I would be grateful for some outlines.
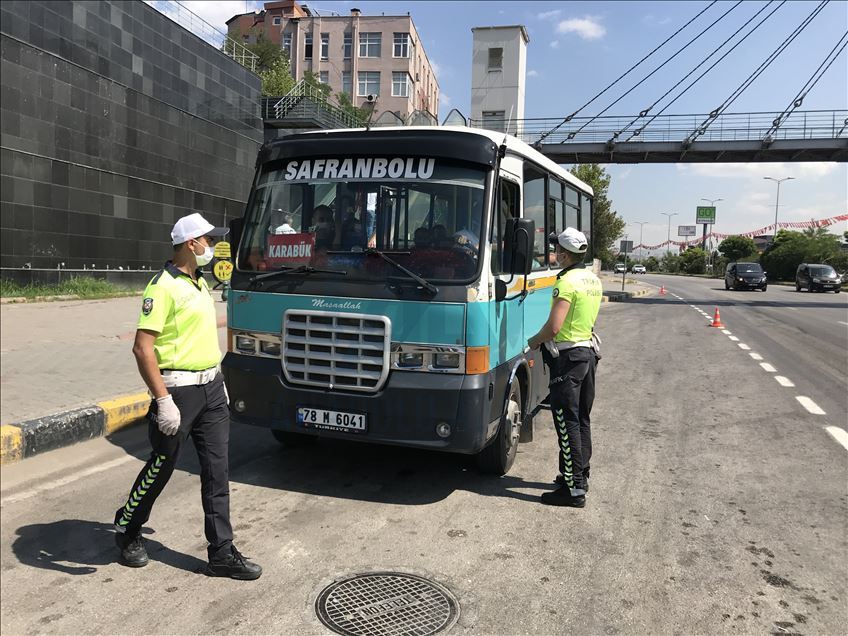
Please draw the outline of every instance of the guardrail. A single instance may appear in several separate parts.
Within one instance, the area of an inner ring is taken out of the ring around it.
[[[575,117],[563,125],[563,118],[538,118],[518,120],[497,119],[469,120],[469,126],[499,130],[509,129],[512,134],[529,143],[534,143],[544,137],[543,143],[550,144],[618,142],[682,142],[699,130],[709,114],[660,115],[651,121],[650,116],[641,119],[636,116]],[[795,111],[771,136],[771,140],[788,139],[840,139],[848,137],[848,110]],[[732,113],[718,115],[696,140],[700,141],[764,141],[780,113],[772,112]]]
[[[363,122],[354,114],[330,102],[324,94],[312,84],[301,80],[292,89],[289,93],[281,97],[262,98],[262,115],[264,120],[282,120],[289,116],[310,117],[328,121],[332,127],[344,127],[351,128],[363,126]]]

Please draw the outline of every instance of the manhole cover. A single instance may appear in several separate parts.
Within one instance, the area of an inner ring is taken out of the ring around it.
[[[451,592],[438,583],[410,574],[391,572],[382,572],[355,576],[335,582],[323,590],[316,601],[316,612],[322,623],[334,632],[348,636],[370,635],[389,636],[411,635],[426,636],[445,631],[455,623],[459,614],[459,605]]]

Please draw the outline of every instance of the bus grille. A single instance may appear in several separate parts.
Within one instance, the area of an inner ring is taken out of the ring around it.
[[[288,310],[284,314],[282,338],[282,369],[287,380],[291,383],[319,387],[364,392],[377,392],[387,380],[390,364],[391,321],[385,316],[318,311]]]

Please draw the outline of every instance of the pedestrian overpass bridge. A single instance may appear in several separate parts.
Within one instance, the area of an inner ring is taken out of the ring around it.
[[[848,110],[816,111],[794,111],[789,118],[783,119],[780,113],[758,113],[667,115],[657,116],[640,125],[640,116],[616,116],[526,119],[522,120],[469,120],[469,126],[505,130],[532,145],[557,163],[672,163],[848,161]]]

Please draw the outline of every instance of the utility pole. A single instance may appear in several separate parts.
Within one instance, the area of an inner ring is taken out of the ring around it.
[[[670,244],[670,226],[671,218],[674,216],[678,215],[678,213],[660,213],[668,217],[667,246],[667,252],[670,252],[670,245],[668,245],[669,242]]]
[[[707,230],[708,224],[705,223],[703,228],[702,249],[706,251],[706,240]],[[711,207],[715,207],[716,203],[724,200],[723,198],[711,199],[705,198],[701,198],[701,200],[709,202],[711,205]]]
[[[773,181],[777,184],[777,188],[775,208],[775,214],[774,229],[772,241],[772,246],[776,240],[776,236],[778,229],[778,212],[779,200],[780,184],[784,181],[792,180],[795,178],[790,176],[778,179],[773,178],[765,175],[764,179]]]
[[[648,223],[646,222],[635,222],[632,224],[636,224],[640,225],[639,255],[640,261],[642,257],[642,250],[643,250],[642,246],[643,242],[642,238],[643,234],[643,226]]]

